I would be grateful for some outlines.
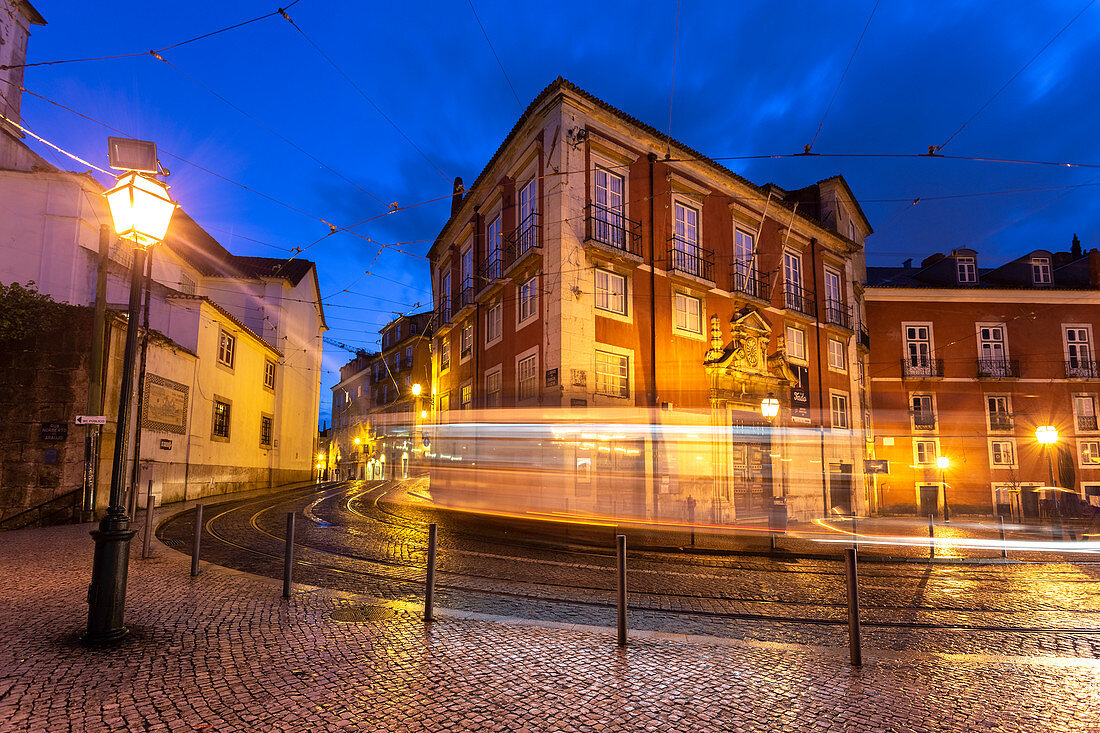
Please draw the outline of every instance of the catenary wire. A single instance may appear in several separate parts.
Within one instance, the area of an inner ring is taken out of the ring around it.
[[[506,81],[516,100],[517,104],[522,111],[523,105],[492,43],[486,30],[479,17],[472,0],[468,0],[469,6],[497,63]]]

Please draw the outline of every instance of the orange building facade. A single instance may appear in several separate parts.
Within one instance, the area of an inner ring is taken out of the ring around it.
[[[1100,382],[1095,339],[1100,333],[1100,252],[1082,253],[1076,241],[1071,252],[1035,251],[995,268],[982,268],[977,251],[965,249],[929,257],[919,267],[869,268],[866,298],[872,345],[869,372],[873,401],[875,455],[889,461],[889,473],[876,476],[875,497],[883,513],[942,514],[946,502],[949,512],[1029,519],[1056,513],[1074,515],[1079,501],[1100,505],[1100,434],[1097,423]],[[1049,449],[1037,440],[1036,428],[1053,425],[1059,438]]]
[[[872,230],[845,181],[839,175],[797,190],[757,185],[560,78],[536,97],[468,191],[458,182],[452,213],[429,253],[435,302],[431,421],[442,424],[492,420],[495,409],[573,416],[642,412],[656,435],[667,426],[687,428],[691,441],[606,436],[561,438],[554,468],[561,505],[580,510],[628,509],[632,515],[677,519],[696,511],[699,518],[723,522],[761,516],[781,497],[791,517],[806,519],[834,511],[866,514],[872,506],[871,483],[863,471],[869,448],[863,436],[870,405],[862,378],[869,347],[863,320],[864,239]],[[488,458],[466,455],[458,445],[434,445],[434,453],[453,464],[486,467]],[[764,419],[760,404],[771,396],[780,403],[778,416]]]

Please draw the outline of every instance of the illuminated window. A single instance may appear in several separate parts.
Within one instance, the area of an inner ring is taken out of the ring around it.
[[[629,374],[629,356],[621,355],[597,350],[595,362],[596,380],[596,393],[609,396],[626,398],[630,397]]]
[[[236,339],[233,335],[221,330],[220,335],[218,355],[218,362],[230,368],[233,367],[235,351],[235,345]]]
[[[915,463],[920,466],[936,465],[937,456],[937,447],[935,441],[914,441],[914,451]]]
[[[537,317],[538,298],[537,283],[537,277],[532,277],[520,286],[518,317],[521,324]]]
[[[460,352],[460,358],[464,359],[472,355],[473,333],[473,325],[471,321],[467,320],[464,324],[461,331]]]
[[[538,390],[537,373],[537,353],[522,359],[517,363],[518,385],[518,398],[521,400],[535,396]]]
[[[786,351],[789,358],[800,360],[806,360],[806,355],[805,332],[800,329],[788,326],[786,329]]]
[[[441,339],[440,356],[440,371],[445,372],[450,369],[451,355],[450,338],[448,334]]]
[[[831,369],[839,371],[846,371],[846,356],[843,342],[836,339],[829,339],[828,344],[828,364]]]
[[[846,395],[832,394],[831,399],[832,427],[840,429],[847,429],[849,425],[848,399]]]
[[[595,305],[597,309],[622,315],[626,315],[626,281],[623,276],[598,268],[595,271]]]
[[[461,403],[461,409],[468,410],[472,407],[472,385],[468,384],[462,386],[460,395]]]
[[[702,334],[701,305],[701,299],[680,293],[674,293],[674,325],[678,329],[698,334]]]
[[[500,339],[502,332],[502,303],[498,301],[487,308],[485,329],[486,335],[486,343],[490,344]]]
[[[224,439],[228,440],[230,436],[231,412],[231,407],[230,402],[215,398],[213,402],[213,414],[212,437]]]
[[[486,406],[492,408],[500,407],[501,401],[502,379],[502,370],[498,368],[486,374],[485,379],[485,384]]]
[[[275,379],[276,365],[274,361],[270,360],[265,360],[264,382],[264,386],[269,389],[273,390],[275,386]]]
[[[1081,467],[1095,466],[1100,464],[1100,441],[1090,440],[1078,442],[1080,461]]]
[[[272,445],[273,435],[273,418],[264,414],[260,419],[260,446],[270,447]]]

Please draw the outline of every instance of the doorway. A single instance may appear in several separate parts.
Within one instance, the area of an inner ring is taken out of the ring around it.
[[[920,517],[926,517],[932,515],[939,519],[939,500],[940,486],[937,484],[926,484],[918,486],[918,492],[920,508]]]
[[[832,464],[829,476],[830,504],[830,510],[845,515],[853,514],[852,491],[852,464],[845,463]]]

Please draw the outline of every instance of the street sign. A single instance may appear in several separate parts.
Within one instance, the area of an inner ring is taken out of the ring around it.
[[[78,415],[75,419],[75,425],[106,425],[106,416],[94,416]]]
[[[888,460],[874,459],[865,459],[865,472],[869,474],[888,474]]]
[[[40,423],[40,440],[44,442],[63,442],[67,440],[68,432],[68,425],[64,423],[50,422]]]

